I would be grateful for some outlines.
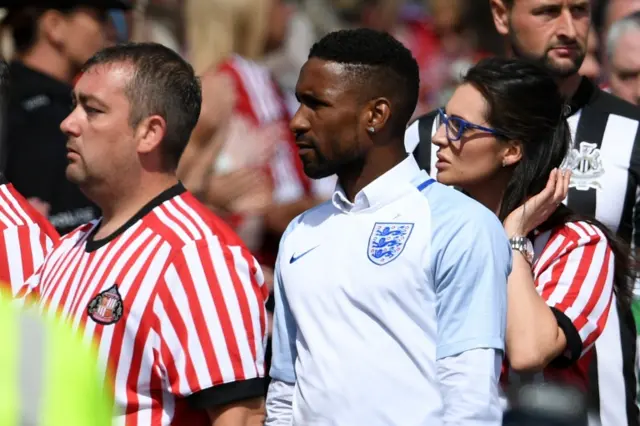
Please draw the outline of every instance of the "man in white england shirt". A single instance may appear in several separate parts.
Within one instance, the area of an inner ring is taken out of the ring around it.
[[[333,32],[315,44],[297,82],[296,95],[301,105],[291,122],[306,175],[315,179],[336,174],[339,182],[331,200],[300,215],[289,226],[282,239],[275,274],[275,318],[273,338],[272,380],[267,399],[267,426],[293,425],[378,426],[500,425],[502,414],[498,398],[498,380],[503,353],[506,322],[506,280],[511,268],[511,251],[501,224],[491,212],[464,195],[431,179],[404,150],[403,132],[416,106],[419,82],[418,67],[410,52],[388,34],[364,29]]]

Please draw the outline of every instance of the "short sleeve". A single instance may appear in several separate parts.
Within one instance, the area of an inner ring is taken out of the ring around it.
[[[35,224],[27,224],[19,226],[14,226],[6,229],[0,233],[0,281],[1,285],[9,285],[14,296],[30,291],[25,288],[27,282],[43,263],[46,255],[52,248],[54,244],[54,239],[45,233]]]
[[[9,184],[0,183],[0,244],[0,286],[9,286],[12,294],[16,296],[25,292],[25,282],[34,274],[44,261],[46,256],[59,241],[59,235],[50,223],[38,212]]]
[[[605,235],[596,227],[585,222],[566,223],[561,230],[552,233],[539,258],[534,266],[534,275],[537,291],[554,313],[567,339],[567,349],[558,361],[574,362],[591,347],[602,332],[606,322],[613,297],[614,257]]]
[[[245,248],[237,246],[228,246],[213,238],[192,243],[175,255],[162,274],[153,308],[157,321],[156,329],[160,337],[161,368],[165,373],[170,392],[177,396],[184,397],[196,408],[204,409],[264,395],[265,386],[264,380],[265,370],[264,360],[266,341],[266,314],[265,305],[268,293],[260,266]]]
[[[433,257],[431,262],[434,266],[433,276],[436,296],[437,332],[437,342],[436,355],[437,359],[454,356],[473,349],[494,349],[504,352],[506,325],[507,293],[507,279],[511,269],[511,250],[503,228],[497,218],[491,213],[473,205],[465,216],[436,223],[436,228],[433,235]]]

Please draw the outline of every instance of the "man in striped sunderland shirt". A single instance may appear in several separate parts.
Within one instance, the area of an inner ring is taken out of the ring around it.
[[[60,127],[68,135],[66,176],[100,207],[104,217],[73,230],[47,257],[41,269],[26,283],[39,300],[40,309],[50,315],[57,311],[88,341],[94,341],[108,378],[114,381],[115,425],[245,426],[262,424],[264,417],[264,349],[266,333],[265,301],[268,293],[260,267],[237,236],[187,191],[174,175],[177,163],[198,118],[201,106],[201,87],[190,65],[174,52],[158,44],[128,44],[105,49],[88,61],[74,88],[75,107]]]
[[[0,173],[0,290],[9,290],[14,296],[22,286],[27,278],[33,274],[43,261],[45,256],[59,240],[59,235],[53,226],[8,182],[2,173]],[[0,103],[5,103],[7,99],[9,80],[9,68],[5,60],[0,60]],[[5,152],[1,150],[0,156],[4,156]],[[0,119],[0,123],[5,121]]]
[[[585,57],[591,18],[591,6],[589,0],[485,0],[490,2],[496,28],[506,39],[513,55],[530,59],[542,64],[555,76],[561,91],[567,98],[567,116],[574,144],[564,164],[572,169],[570,189],[565,203],[574,211],[595,217],[637,249],[640,245],[640,129],[640,111],[637,107],[601,90],[592,82],[577,73]],[[640,425],[636,396],[636,376],[634,365],[636,357],[635,326],[631,311],[619,309],[615,302],[610,311],[606,327],[596,343],[589,374],[590,408],[597,413],[603,426]],[[422,168],[428,171],[434,170],[438,155],[431,142],[431,136],[435,133],[438,113],[434,111],[417,119],[406,131],[405,146],[408,152],[413,152]]]

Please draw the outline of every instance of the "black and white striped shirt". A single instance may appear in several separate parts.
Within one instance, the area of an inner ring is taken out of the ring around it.
[[[572,166],[572,177],[569,195],[565,203],[575,211],[587,215],[594,216],[634,247],[640,247],[640,109],[600,89],[585,77],[570,102],[571,112],[568,121],[574,143],[566,162]],[[636,330],[631,313],[618,312],[618,315],[611,315],[602,334],[595,344],[596,352],[590,373],[592,407],[599,412],[602,426],[640,426],[638,410],[636,403],[636,375],[635,371],[636,347],[635,342]],[[417,119],[408,127],[405,137],[405,145],[408,152],[413,152],[420,166],[428,172],[433,169],[436,161],[436,149],[432,149],[431,136],[435,133],[438,113],[434,111]]]

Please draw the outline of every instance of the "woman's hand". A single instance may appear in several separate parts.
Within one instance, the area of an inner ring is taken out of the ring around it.
[[[272,159],[276,152],[278,145],[287,137],[282,123],[273,123],[261,126],[257,126],[253,124],[246,118],[239,115],[233,115],[229,121],[224,146],[220,155],[222,163],[217,165],[219,173],[222,173],[235,169],[247,167],[262,167],[267,165]]]
[[[219,175],[214,175],[210,177],[205,195],[205,199],[207,203],[228,212],[239,213],[251,213],[258,212],[267,207],[271,202],[272,189],[269,180],[265,175],[264,170],[253,168],[243,168]]]
[[[509,238],[516,236],[526,236],[538,226],[550,217],[566,197],[568,192],[571,174],[571,170],[563,170],[553,169],[550,174],[546,187],[538,194],[530,198],[522,205],[508,215],[504,222],[504,228]]]

